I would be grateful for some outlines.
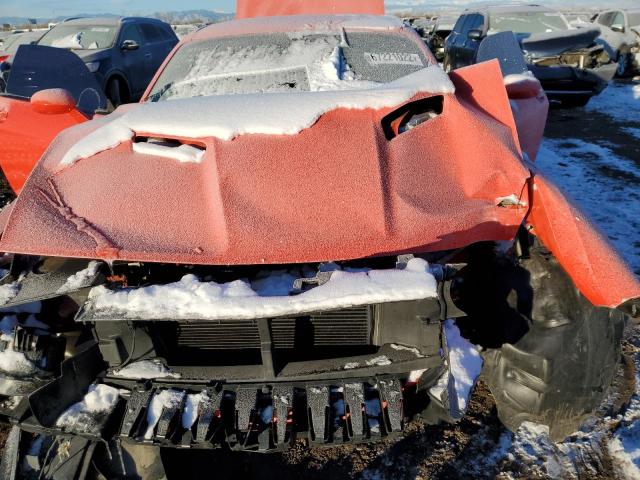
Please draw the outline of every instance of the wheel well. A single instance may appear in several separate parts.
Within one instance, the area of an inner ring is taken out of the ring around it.
[[[105,90],[108,94],[109,86],[114,80],[119,80],[120,96],[122,103],[129,103],[131,100],[131,94],[130,90],[129,85],[125,77],[119,74],[114,74],[110,76],[105,84],[106,87]]]

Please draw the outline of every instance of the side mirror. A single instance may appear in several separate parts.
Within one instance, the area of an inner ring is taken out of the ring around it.
[[[612,25],[611,28],[612,31],[619,33],[625,33],[625,28],[621,25]]]
[[[125,40],[122,42],[121,49],[124,50],[136,50],[139,48],[139,44],[136,41],[132,40]]]
[[[483,37],[483,32],[480,30],[470,30],[468,33],[468,38],[472,40],[477,41],[481,40]]]
[[[63,114],[72,111],[76,106],[76,102],[71,93],[64,89],[56,88],[39,91],[32,95],[30,103],[34,111],[41,114]]]

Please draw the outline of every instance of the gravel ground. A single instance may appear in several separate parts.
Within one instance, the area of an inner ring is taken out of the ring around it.
[[[492,396],[482,381],[477,384],[466,417],[457,425],[431,426],[410,425],[405,436],[395,441],[376,444],[310,450],[300,445],[285,454],[256,455],[219,452],[208,453],[211,468],[219,478],[304,479],[349,478],[378,479],[417,479],[516,478],[539,479],[563,478],[574,479],[617,479],[636,478],[640,473],[640,435],[634,430],[635,420],[640,417],[640,395],[636,373],[640,358],[640,327],[634,323],[627,328],[623,357],[615,385],[597,415],[563,443],[552,443],[543,427],[527,424],[515,435],[505,429],[499,422]],[[640,84],[622,82],[614,85],[587,109],[552,110],[539,163],[542,170],[562,187],[597,223],[640,275],[640,153]],[[168,463],[178,470],[182,478],[201,477],[203,465],[194,452]],[[8,197],[8,193],[0,187],[0,201]],[[0,429],[0,442],[6,432]]]

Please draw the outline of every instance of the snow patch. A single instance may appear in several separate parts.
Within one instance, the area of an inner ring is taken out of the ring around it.
[[[95,430],[100,424],[102,419],[112,411],[115,407],[119,398],[120,393],[119,389],[103,384],[91,385],[88,392],[81,401],[73,405],[60,415],[56,422],[56,426],[75,433],[99,433]]]
[[[167,366],[158,361],[152,360],[143,360],[141,361],[135,362],[119,370],[115,370],[112,374],[113,376],[128,379],[149,379],[172,378],[181,378],[180,374],[172,372]]]
[[[447,320],[444,325],[445,333],[449,355],[449,374],[453,379],[458,401],[458,409],[462,411],[466,410],[471,391],[482,369],[483,362],[477,347],[462,337],[458,328],[453,320]],[[435,388],[445,388],[449,381],[448,375],[444,375]]]
[[[206,392],[202,392],[197,394],[188,394],[186,400],[185,405],[182,416],[182,424],[183,428],[188,429],[192,428],[198,416],[199,412],[199,407],[200,403],[209,401],[210,399]]]
[[[416,357],[420,358],[424,357],[417,348],[413,347],[410,347],[402,345],[394,344],[390,344],[391,348],[397,351],[407,351],[413,353]]]
[[[387,366],[392,364],[391,360],[386,356],[385,355],[381,355],[367,360],[366,361],[367,366]]]
[[[538,81],[532,72],[528,71],[523,73],[506,75],[504,78],[504,82],[505,86],[511,85],[519,83],[528,83],[532,81],[538,82]]]
[[[184,391],[170,390],[164,390],[159,393],[156,393],[150,403],[147,412],[147,429],[144,435],[145,439],[149,440],[153,438],[155,428],[162,414],[163,408],[177,408],[182,402],[185,395]]]
[[[374,270],[359,272],[335,271],[328,282],[297,295],[291,296],[262,296],[246,281],[240,279],[229,283],[201,282],[195,275],[187,275],[175,283],[114,291],[102,286],[95,287],[90,291],[88,310],[120,315],[124,318],[137,320],[186,319],[228,320],[237,319],[271,318],[388,302],[407,301],[437,297],[437,282],[429,270],[428,262],[415,257],[409,261],[405,269],[383,270]],[[266,279],[261,285],[262,290],[270,290]],[[279,277],[274,280],[280,289],[282,279]]]
[[[95,261],[91,261],[86,268],[68,277],[64,285],[58,289],[56,293],[63,293],[77,290],[88,285],[95,276],[100,268],[101,262]]]
[[[205,150],[186,144],[176,147],[159,144],[144,142],[137,142],[132,145],[133,151],[136,153],[161,157],[175,160],[181,163],[201,163],[205,153]]]
[[[189,138],[214,137],[223,140],[230,140],[238,136],[247,134],[294,135],[312,126],[323,114],[339,108],[360,110],[386,108],[396,106],[408,100],[420,92],[448,94],[455,92],[455,88],[449,78],[439,66],[433,65],[393,82],[368,89],[288,93],[252,94],[213,96],[181,99],[173,101],[140,104],[115,117],[107,124],[99,127],[80,140],[67,151],[60,163],[64,167],[133,139],[134,132],[144,132],[159,136],[173,136]]]
[[[14,298],[18,293],[20,289],[19,282],[16,281],[8,284],[0,285],[0,305],[4,305]]]
[[[27,358],[24,353],[13,351],[14,331],[18,323],[16,315],[7,315],[0,322],[0,342],[5,343],[5,349],[0,352],[0,371],[13,376],[20,377],[24,377],[35,374],[37,370],[36,365]]]

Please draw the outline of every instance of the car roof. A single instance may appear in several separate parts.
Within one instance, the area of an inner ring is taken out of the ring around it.
[[[102,17],[96,16],[98,17],[81,17],[69,19],[62,22],[65,24],[86,25],[88,24],[95,25],[116,26],[123,23],[127,22],[143,21],[147,22],[166,23],[157,19],[145,17],[132,17],[106,16]]]
[[[400,31],[405,30],[402,20],[398,17],[369,15],[296,15],[294,16],[262,17],[234,20],[210,25],[192,34],[191,40],[202,40],[216,37],[308,31],[315,31],[319,32],[334,31],[340,32],[342,28],[350,30],[381,31]]]

